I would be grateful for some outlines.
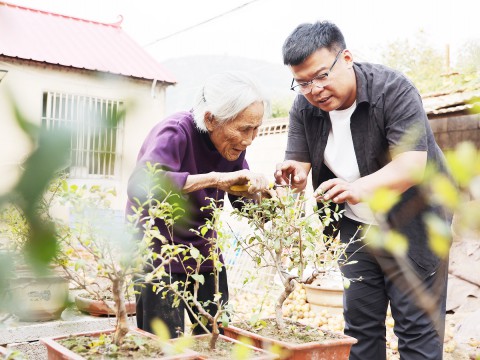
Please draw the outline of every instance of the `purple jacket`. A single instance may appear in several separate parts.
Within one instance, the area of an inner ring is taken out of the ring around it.
[[[160,164],[163,170],[161,174],[180,195],[188,175],[201,174],[212,172],[231,172],[249,168],[245,158],[245,151],[236,161],[228,161],[217,151],[208,134],[197,129],[191,112],[179,112],[170,116],[156,125],[147,136],[140,150],[137,160],[137,166],[129,181],[128,190],[127,214],[131,214],[132,198],[137,195],[135,191],[137,175],[143,171],[144,166],[147,162]],[[190,193],[181,195],[187,206],[184,216],[173,226],[173,238],[172,240],[163,221],[156,220],[156,224],[162,235],[174,243],[179,244],[194,245],[203,255],[208,256],[209,248],[207,241],[195,235],[190,229],[198,230],[201,225],[205,224],[205,219],[212,215],[200,209],[209,204],[208,197],[219,201],[224,199],[224,191],[213,188],[206,188]],[[179,262],[172,262],[171,273],[185,273],[184,267]],[[201,271],[206,272],[211,271],[213,265],[208,263],[202,266]],[[184,262],[184,266],[196,266],[192,258]],[[158,251],[161,245],[160,241],[156,241],[154,247]],[[205,237],[216,237],[214,233],[208,232]],[[231,202],[235,201],[237,197],[229,195]]]

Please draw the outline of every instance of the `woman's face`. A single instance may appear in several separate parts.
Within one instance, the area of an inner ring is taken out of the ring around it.
[[[232,120],[226,122],[220,123],[208,112],[205,116],[205,122],[212,142],[221,155],[226,159],[230,161],[237,160],[243,151],[252,143],[258,132],[258,129],[262,123],[264,111],[264,107],[262,101],[253,103]]]

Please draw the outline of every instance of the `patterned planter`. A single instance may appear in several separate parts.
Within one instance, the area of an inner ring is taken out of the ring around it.
[[[66,279],[58,272],[53,271],[49,274],[42,276],[35,276],[27,267],[19,267],[16,271],[16,278],[11,280],[10,290],[15,301],[15,305],[14,314],[18,317],[20,321],[47,321],[60,318],[61,314],[67,305],[69,286],[68,280]]]

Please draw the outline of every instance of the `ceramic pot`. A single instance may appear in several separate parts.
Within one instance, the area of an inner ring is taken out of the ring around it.
[[[107,300],[101,300],[91,299],[84,297],[80,294],[75,295],[75,302],[77,307],[80,311],[88,313],[94,316],[115,316],[115,305],[113,301]],[[135,301],[126,301],[126,310],[128,315],[134,315],[136,312],[136,305]]]
[[[330,271],[328,272],[323,272],[310,284],[303,284],[306,294],[306,299],[313,311],[318,312],[325,309],[331,313],[343,314],[343,293],[344,291],[342,274],[338,271]]]
[[[15,278],[10,281],[10,289],[14,302],[14,308],[13,313],[18,317],[20,321],[45,321],[58,319],[67,305],[69,289],[69,281],[63,277],[61,272],[53,269],[48,274],[38,276],[34,274],[26,267],[20,267],[16,269]]]
[[[331,312],[342,314],[343,312],[343,289],[339,289],[335,287],[328,287],[320,285],[314,284],[303,284],[306,292],[306,300],[310,305],[312,310],[317,312],[323,309],[327,309]]]

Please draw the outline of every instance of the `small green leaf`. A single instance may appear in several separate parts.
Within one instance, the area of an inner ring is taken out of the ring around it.
[[[151,323],[151,327],[154,334],[160,338],[160,340],[164,341],[168,341],[170,338],[170,334],[167,326],[163,321],[158,318],[154,318]]]
[[[237,360],[243,360],[250,359],[252,355],[252,349],[244,345],[253,345],[251,338],[241,337],[238,339],[241,343],[235,343],[235,345],[233,346],[231,355],[232,359]]]
[[[402,256],[406,254],[408,250],[408,246],[409,246],[407,238],[403,235],[398,232],[391,230],[386,235],[384,249],[394,254]]]
[[[171,355],[175,355],[183,353],[185,349],[186,349],[192,346],[193,342],[193,338],[190,336],[182,336],[174,341],[173,344],[173,354],[168,354]]]
[[[428,235],[429,245],[431,249],[435,254],[441,258],[446,258],[449,252],[451,244],[451,234],[449,226],[446,223],[436,216],[432,214],[425,217],[425,221],[427,225],[427,229]]]
[[[456,187],[452,183],[446,176],[442,175],[437,175],[431,180],[432,192],[434,197],[440,204],[445,206],[454,211],[459,205],[460,201],[460,197]]]
[[[202,285],[204,284],[205,280],[204,276],[200,274],[192,274],[191,276],[194,280]]]
[[[379,227],[371,227],[368,232],[365,233],[366,238],[366,242],[370,247],[375,248],[383,248],[384,242],[384,240],[381,231],[377,228]]]
[[[200,251],[196,248],[195,247],[191,247],[190,250],[190,254],[193,259],[198,259],[200,255]]]
[[[368,202],[373,212],[382,213],[386,213],[399,201],[400,197],[399,192],[386,188],[378,188]]]
[[[471,165],[478,163],[478,154],[476,148],[474,144],[470,142],[462,142],[456,147],[455,151],[446,153],[446,157],[451,173],[459,184],[464,187],[468,185],[474,175],[475,170],[475,166]]]

